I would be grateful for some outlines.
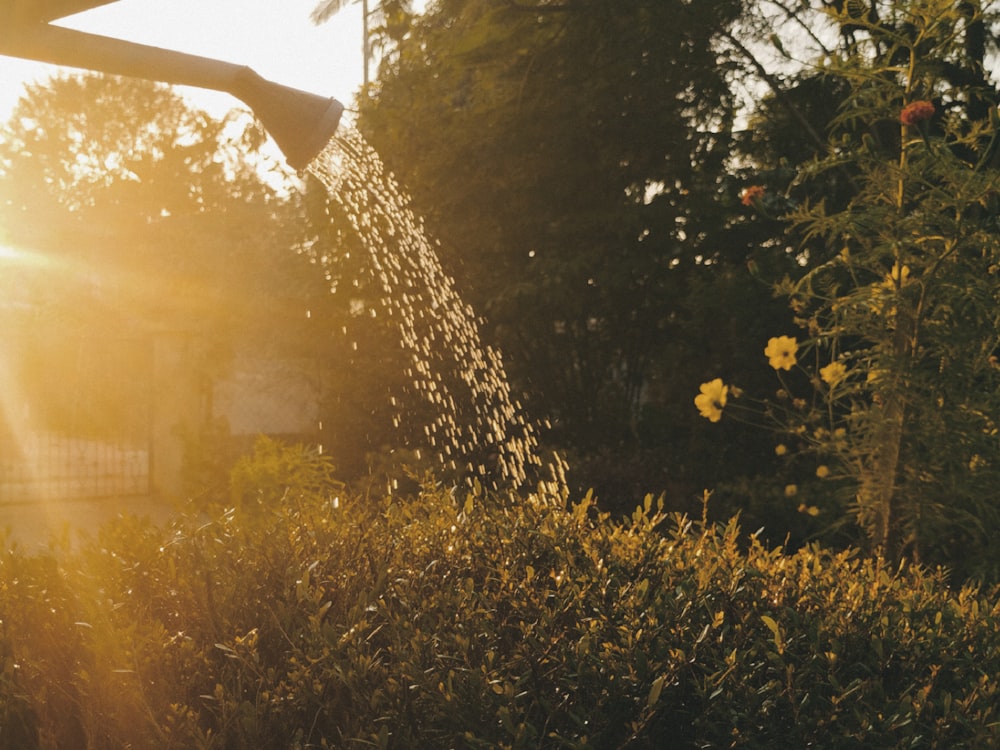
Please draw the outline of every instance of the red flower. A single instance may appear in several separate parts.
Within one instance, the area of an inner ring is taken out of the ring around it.
[[[918,123],[929,119],[934,115],[935,111],[934,105],[930,102],[925,100],[917,100],[907,105],[901,110],[899,118],[902,124],[908,126],[912,126]]]
[[[764,196],[765,188],[759,185],[753,185],[744,189],[741,195],[741,201],[744,206],[753,206]]]

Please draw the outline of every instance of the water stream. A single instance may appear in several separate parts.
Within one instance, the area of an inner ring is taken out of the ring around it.
[[[373,314],[390,316],[397,326],[400,344],[407,356],[412,387],[434,415],[423,427],[427,445],[442,465],[493,486],[519,486],[531,476],[532,468],[539,466],[537,429],[512,395],[500,353],[480,340],[480,319],[456,291],[453,279],[445,271],[420,219],[411,211],[410,200],[357,129],[343,124],[331,143],[308,168],[324,185],[332,199],[340,205],[370,256],[372,270],[383,293]],[[391,396],[397,427],[405,418],[400,401]]]

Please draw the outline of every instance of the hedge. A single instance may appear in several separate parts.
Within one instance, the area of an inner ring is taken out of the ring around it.
[[[996,591],[950,588],[944,573],[907,565],[895,569],[852,552],[809,547],[792,554],[766,547],[734,521],[719,526],[664,514],[650,497],[625,521],[598,512],[588,496],[572,504],[554,487],[507,499],[441,487],[428,480],[417,499],[366,499],[314,480],[329,470],[314,456],[297,462],[293,480],[279,491],[247,492],[245,467],[237,505],[212,511],[190,509],[163,529],[133,518],[120,518],[79,550],[56,546],[41,555],[10,548],[0,560],[0,746],[7,748],[253,748],[980,748],[998,745],[1000,642]]]

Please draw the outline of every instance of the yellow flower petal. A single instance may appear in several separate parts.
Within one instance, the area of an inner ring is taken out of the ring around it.
[[[764,351],[764,355],[768,357],[770,366],[777,370],[782,369],[788,371],[797,362],[796,355],[798,347],[795,337],[781,336],[770,338]]]
[[[706,383],[701,384],[699,395],[694,398],[695,406],[699,409],[700,415],[712,422],[720,422],[722,411],[726,404],[729,387],[724,384],[720,377]]]
[[[832,387],[841,381],[846,376],[847,370],[846,366],[840,362],[834,362],[820,369],[820,376],[823,381]]]

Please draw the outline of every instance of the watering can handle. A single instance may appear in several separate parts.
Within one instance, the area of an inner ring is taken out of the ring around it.
[[[0,5],[6,6],[1,12],[6,14],[8,19],[13,18],[19,23],[35,22],[42,21],[47,22],[77,14],[100,6],[109,4],[118,0],[0,0]]]
[[[41,23],[31,23],[7,28],[0,31],[0,54],[30,59],[62,66],[88,69],[105,73],[226,91],[245,67],[212,59]]]

